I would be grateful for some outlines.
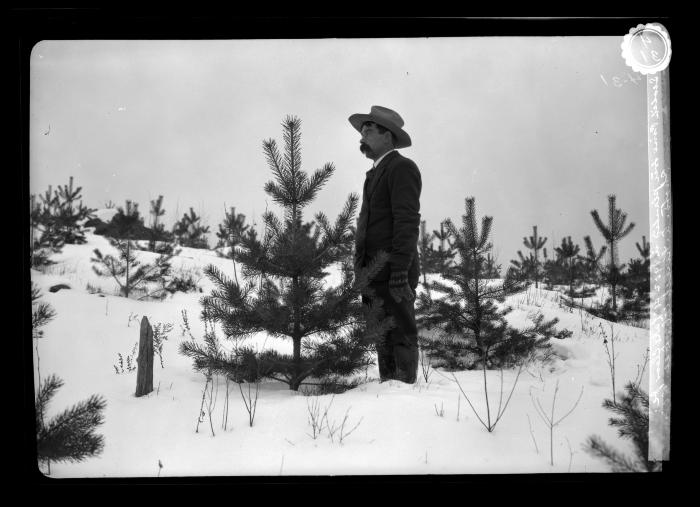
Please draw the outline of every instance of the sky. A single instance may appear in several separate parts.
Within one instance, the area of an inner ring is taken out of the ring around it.
[[[302,169],[311,173],[330,161],[336,171],[305,212],[306,221],[321,210],[333,221],[351,192],[361,195],[365,174],[373,163],[359,152],[359,135],[346,120],[353,113],[368,113],[373,104],[388,107],[401,114],[414,145],[399,151],[416,162],[422,174],[421,217],[432,231],[447,216],[460,223],[467,197],[475,197],[478,217],[493,216],[492,241],[497,261],[506,269],[536,225],[540,236],[547,237],[548,254],[568,235],[585,250],[583,237],[590,234],[597,249],[604,243],[589,213],[596,208],[606,221],[609,193],[637,226],[620,244],[620,261],[639,256],[634,243],[649,237],[648,182],[645,77],[627,67],[621,55],[620,36],[404,38],[390,39],[42,41],[33,48],[30,67],[30,194],[43,194],[49,185],[64,185],[72,175],[87,207],[103,208],[108,201],[123,207],[126,198],[138,203],[142,216],[148,215],[149,201],[164,195],[165,223],[170,226],[192,207],[214,233],[229,206],[259,225],[266,206],[279,215],[281,210],[262,189],[273,178],[262,149],[263,140],[271,138],[283,146],[281,122],[290,114],[302,120]]]

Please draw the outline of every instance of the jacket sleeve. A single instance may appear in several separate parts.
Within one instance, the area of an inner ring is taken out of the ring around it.
[[[408,159],[404,159],[394,167],[388,176],[388,181],[390,188],[391,204],[393,219],[393,232],[392,247],[389,260],[391,271],[407,271],[416,253],[419,234],[420,216],[420,197],[422,186],[421,175],[415,163]]]

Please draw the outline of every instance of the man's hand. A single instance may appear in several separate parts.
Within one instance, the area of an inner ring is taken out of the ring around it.
[[[404,299],[410,302],[415,299],[415,294],[408,283],[407,271],[392,271],[389,282],[389,293],[397,303]]]

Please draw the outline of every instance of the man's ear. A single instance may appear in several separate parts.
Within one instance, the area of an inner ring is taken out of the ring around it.
[[[395,147],[393,136],[393,135],[390,130],[386,130],[383,135],[385,136],[385,139],[389,145],[393,148]]]

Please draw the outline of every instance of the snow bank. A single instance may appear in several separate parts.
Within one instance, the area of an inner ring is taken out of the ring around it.
[[[31,271],[31,277],[43,291],[43,300],[52,305],[58,314],[45,328],[38,345],[42,378],[54,372],[66,382],[49,405],[48,417],[95,393],[106,397],[105,422],[97,431],[106,438],[103,454],[80,463],[51,463],[51,477],[157,477],[161,461],[160,476],[242,475],[439,474],[606,472],[607,465],[581,449],[588,436],[596,433],[620,451],[631,452],[630,444],[619,439],[607,422],[611,414],[601,407],[603,400],[611,397],[612,387],[603,335],[611,342],[609,323],[577,310],[571,311],[560,304],[558,293],[541,289],[509,297],[505,303],[514,308],[507,318],[513,326],[526,326],[537,313],[560,321],[557,327],[573,330],[572,338],[552,341],[554,356],[548,363],[530,364],[522,371],[507,409],[491,434],[480,423],[449,372],[431,370],[428,382],[421,376],[414,386],[394,381],[379,384],[376,366],[368,369],[366,383],[343,394],[318,397],[319,407],[328,408],[330,426],[340,425],[347,413],[346,432],[360,423],[340,444],[338,432],[332,441],[325,432],[315,439],[310,436],[309,405],[316,398],[289,391],[284,384],[270,381],[261,385],[256,417],[252,429],[237,385],[229,385],[229,413],[227,430],[222,429],[227,384],[223,378],[215,378],[212,420],[205,416],[196,430],[205,378],[192,370],[191,361],[178,353],[179,344],[187,338],[182,329],[182,311],[186,311],[193,334],[201,340],[203,326],[199,319],[201,293],[178,294],[163,301],[138,301],[112,295],[116,285],[92,273],[89,257],[96,246],[107,254],[111,248],[105,238],[88,234],[88,245],[67,245],[46,273]],[[172,323],[174,327],[163,347],[164,368],[155,360],[153,393],[141,398],[135,398],[135,372],[116,374],[117,354],[128,355],[138,339],[140,317],[147,315],[151,323]],[[617,391],[639,374],[648,344],[648,330],[614,324]],[[185,248],[173,261],[174,269],[202,270],[210,262],[233,278],[233,262],[210,251]],[[482,371],[462,371],[454,375],[482,420],[486,418]],[[563,415],[581,398],[573,413],[554,430],[554,465],[550,464],[549,431],[535,411],[535,402],[549,408],[558,383],[555,415]],[[500,398],[505,402],[518,373],[515,369],[503,373],[503,399],[498,371],[487,372],[491,418],[495,416]],[[271,339],[262,333],[249,339],[253,345],[291,350],[291,343]],[[51,294],[47,288],[60,282],[72,287]],[[101,287],[106,294],[90,294],[86,286]],[[212,288],[205,276],[200,281],[205,294]],[[341,273],[335,269],[328,282],[336,283]],[[146,263],[153,254],[136,252]]]

